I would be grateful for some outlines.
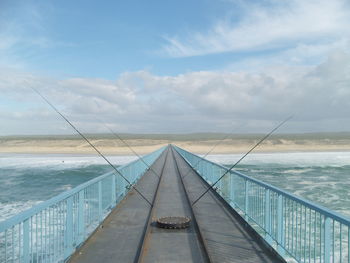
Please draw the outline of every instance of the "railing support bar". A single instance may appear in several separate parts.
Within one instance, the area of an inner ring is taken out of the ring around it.
[[[231,173],[229,179],[230,177],[230,203],[233,208],[235,208],[235,199],[234,184],[233,176]]]
[[[330,251],[331,243],[330,245],[331,231],[331,219],[328,217],[325,218],[324,227],[324,257],[325,255],[324,262],[326,263],[330,263]]]
[[[347,227],[348,231],[348,263],[350,263],[350,227],[349,226]]]
[[[23,262],[27,263],[28,262],[30,261],[30,252],[29,254],[30,249],[30,245],[29,230],[29,219],[26,219],[23,223]]]
[[[83,242],[84,241],[85,233],[85,223],[84,206],[85,202],[84,197],[84,190],[83,190],[79,192],[79,196],[78,213],[78,222],[79,244]]]
[[[270,197],[270,191],[269,189],[265,189],[265,240],[270,244],[272,243],[271,232],[271,214]]]
[[[249,216],[248,218],[249,208],[249,181],[247,180],[245,180],[245,212],[244,210],[245,214],[245,219],[248,223]]]
[[[114,174],[112,174],[112,181],[111,196],[112,208],[115,207],[116,203],[116,175]]]
[[[284,228],[283,223],[284,218],[283,213],[283,198],[281,194],[278,195],[277,210],[277,249],[279,253],[279,254],[283,255],[284,254],[284,250],[283,248],[284,244],[283,239],[284,238],[283,235]]]
[[[99,222],[103,221],[102,220],[102,183],[100,180],[98,183],[98,210]]]
[[[67,258],[70,254],[71,256],[73,245],[73,196],[71,196],[67,199],[67,203],[66,210],[67,208],[66,215],[66,237],[65,254],[65,258]]]

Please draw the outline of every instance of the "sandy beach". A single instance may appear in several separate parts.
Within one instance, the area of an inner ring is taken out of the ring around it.
[[[146,154],[168,144],[173,144],[190,151],[201,154],[206,153],[217,145],[211,153],[218,154],[243,153],[249,150],[252,146],[258,142],[259,136],[253,136],[246,138],[234,138],[221,141],[219,135],[218,138],[205,138],[205,136],[197,136],[202,138],[196,139],[195,135],[188,136],[187,140],[185,135],[176,139],[176,136],[170,136],[167,140],[166,136],[158,136],[162,139],[156,139],[156,134],[148,137],[143,135],[142,138],[128,138],[124,141],[131,146],[138,154]],[[0,138],[0,153],[38,153],[42,154],[46,153],[51,154],[95,154],[95,151],[84,141],[78,138],[68,139],[60,137],[54,139],[52,138],[39,137],[29,138],[3,138]],[[262,143],[259,147],[255,149],[255,152],[295,152],[318,151],[350,151],[350,138],[342,136],[337,136],[332,138],[329,136],[313,136],[318,138],[312,138],[312,135],[295,137],[291,136],[286,136],[270,138]],[[113,138],[95,138],[90,140],[95,146],[105,154],[120,155],[128,155],[132,154],[131,150],[121,141]]]

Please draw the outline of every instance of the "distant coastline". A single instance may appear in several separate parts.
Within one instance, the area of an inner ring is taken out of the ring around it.
[[[212,153],[217,154],[244,153],[257,142],[263,135],[255,134],[237,134],[231,135],[215,133],[198,133],[196,134],[122,134],[120,135],[137,153],[142,154],[148,153],[157,149],[160,147],[171,143],[193,152],[202,154],[208,152],[215,145],[219,143]],[[343,132],[341,133],[317,133],[295,134],[280,134],[274,135],[267,140],[254,151],[256,152],[298,152],[341,151],[350,151],[350,132]],[[72,154],[95,154],[94,150],[84,141],[75,135],[54,135],[38,136],[4,136],[0,137],[0,153],[9,153]],[[94,145],[104,153],[116,155],[128,155],[132,154],[129,148],[124,143],[110,135],[100,134],[90,134],[88,137]],[[223,141],[220,140],[225,137],[228,137]]]

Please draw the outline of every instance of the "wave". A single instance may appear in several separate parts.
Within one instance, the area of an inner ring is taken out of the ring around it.
[[[328,166],[338,167],[350,164],[350,152],[298,152],[296,153],[254,153],[247,156],[242,162],[242,164],[262,165],[266,164],[289,165],[306,167],[315,166],[319,167]],[[223,164],[232,164],[241,158],[242,154],[215,154],[209,155],[206,158],[211,161]]]
[[[0,222],[5,220],[9,218],[14,215],[26,210],[39,203],[43,201],[32,200],[28,200],[26,201],[21,201],[4,203],[0,202]]]
[[[303,169],[288,169],[281,171],[281,173],[286,174],[301,174],[310,172],[314,169],[310,168],[305,168]]]
[[[42,168],[46,167],[51,169],[55,169],[59,170],[76,168],[85,167],[92,165],[102,165],[107,164],[105,160],[98,156],[85,156],[59,155],[34,155],[13,154],[9,155],[0,155],[0,168],[7,169],[35,168]],[[107,156],[108,160],[113,164],[118,165],[122,165],[130,162],[138,158],[134,156],[125,155],[127,156]]]

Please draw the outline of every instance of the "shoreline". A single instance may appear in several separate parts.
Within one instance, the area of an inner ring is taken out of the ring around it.
[[[154,140],[127,140],[127,142],[137,154],[147,154],[171,143],[191,152],[199,154],[205,154],[216,146],[210,154],[241,154],[245,153],[257,143],[257,140],[226,140],[220,143],[220,140],[206,140],[196,141],[190,140],[186,141]],[[87,143],[81,140],[8,140],[4,141],[0,141],[0,154],[67,154],[87,156],[97,154]],[[350,140],[338,140],[323,142],[325,141],[313,140],[298,141],[288,140],[279,141],[271,140],[267,140],[255,149],[253,153],[282,153],[305,152],[346,152],[350,151]],[[116,140],[103,139],[101,140],[92,140],[92,142],[103,154],[110,155],[135,155],[130,149]]]
[[[48,158],[55,157],[63,157],[88,158],[99,157],[98,153],[86,153],[66,152],[60,153],[54,152],[56,153],[50,152],[0,152],[0,158],[19,157],[40,157],[47,156]],[[322,153],[346,153],[350,152],[350,150],[342,150],[311,150],[289,151],[253,151],[248,155],[257,155],[282,154],[286,154],[309,153],[313,154]],[[107,157],[136,157],[138,158],[135,154],[130,151],[129,153],[110,152],[102,153]],[[242,155],[247,152],[235,152],[212,152],[206,156],[227,155]],[[194,154],[202,156],[207,154],[207,152],[193,152]],[[141,156],[148,154],[149,153],[140,153],[136,152]]]

